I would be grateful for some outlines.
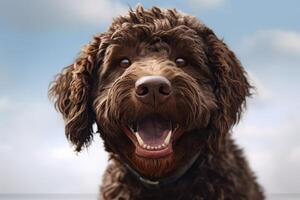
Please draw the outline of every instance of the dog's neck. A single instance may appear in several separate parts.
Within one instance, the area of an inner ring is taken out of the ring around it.
[[[167,177],[160,179],[155,180],[151,180],[142,176],[139,172],[134,169],[127,164],[125,164],[126,167],[135,178],[143,185],[149,189],[156,189],[170,185],[171,185],[176,182],[194,165],[195,161],[199,158],[200,154],[200,151],[194,155],[185,165],[177,170],[171,175]]]

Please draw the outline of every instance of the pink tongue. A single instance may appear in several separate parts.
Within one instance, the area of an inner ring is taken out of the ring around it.
[[[171,123],[167,120],[164,119],[158,115],[151,115],[144,118],[138,122],[137,126],[137,130],[139,134],[145,143],[151,145],[158,145],[163,143],[168,133],[171,129]]]

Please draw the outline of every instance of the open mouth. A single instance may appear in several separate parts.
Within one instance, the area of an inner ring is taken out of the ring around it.
[[[124,131],[134,144],[136,148],[135,149],[135,153],[139,156],[147,158],[158,158],[165,157],[169,155],[174,151],[172,147],[173,143],[178,137],[182,131],[179,126],[179,124],[174,123],[173,124],[171,120],[163,118],[163,117],[157,114],[151,114],[139,120],[135,123],[128,125],[124,127]]]

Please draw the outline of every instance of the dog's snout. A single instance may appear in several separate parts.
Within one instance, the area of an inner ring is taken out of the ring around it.
[[[170,81],[166,78],[162,76],[143,76],[136,81],[135,86],[135,90],[137,98],[144,103],[148,104],[152,104],[154,105],[158,103],[162,103],[170,96],[172,89]]]

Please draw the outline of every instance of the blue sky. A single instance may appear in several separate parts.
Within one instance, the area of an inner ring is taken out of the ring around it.
[[[256,95],[249,101],[248,108],[240,124],[234,128],[234,136],[244,149],[251,164],[268,193],[300,193],[300,181],[300,118],[298,112],[300,108],[299,66],[300,60],[300,1],[295,0],[279,1],[264,0],[266,1],[207,0],[167,1],[65,0],[29,0],[25,1],[9,0],[1,0],[0,5],[0,160],[0,193],[97,193],[102,174],[107,163],[107,154],[103,151],[101,140],[97,137],[89,150],[77,155],[73,153],[63,134],[63,123],[59,114],[55,112],[47,97],[48,84],[59,71],[73,61],[83,45],[90,41],[92,35],[106,30],[113,17],[126,12],[129,4],[133,8],[139,1],[146,7],[156,6],[171,7],[196,16],[208,26],[233,49],[242,62],[257,90]]]

